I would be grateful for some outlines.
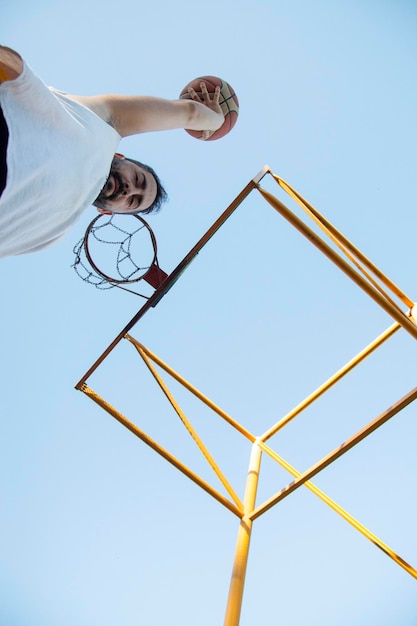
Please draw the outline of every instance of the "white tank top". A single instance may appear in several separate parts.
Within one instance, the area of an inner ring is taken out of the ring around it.
[[[0,198],[0,257],[37,251],[49,246],[64,235],[98,196],[107,179],[113,157],[121,137],[114,129],[90,110],[63,93],[47,87],[25,63],[23,72],[17,79],[0,83],[0,103],[9,131],[7,154],[7,179],[6,186]]]

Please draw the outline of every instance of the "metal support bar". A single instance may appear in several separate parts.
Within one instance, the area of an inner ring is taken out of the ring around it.
[[[319,225],[324,230],[331,236],[333,240],[341,244],[341,246],[351,253],[365,266],[407,306],[412,309],[414,302],[396,285],[357,248],[339,231],[289,184],[281,178],[271,173],[272,176],[281,188],[297,202]]]
[[[218,492],[175,457],[147,435],[140,429],[84,383],[79,390],[84,393],[124,426],[166,460],[227,508],[238,517],[242,518],[242,511],[238,509],[235,505]]]
[[[244,514],[241,520],[239,528],[234,562],[225,617],[224,626],[238,626],[240,619],[241,610],[247,566],[252,528],[252,520],[250,516],[255,505],[259,476],[262,453],[257,441],[254,441],[252,448],[244,498]]]
[[[363,535],[373,543],[395,562],[412,576],[417,579],[417,570],[408,563],[357,520],[310,481],[307,481],[302,484],[318,497]],[[260,441],[260,448],[297,479],[302,474],[289,464],[266,444]],[[252,515],[253,520],[267,510],[263,505],[255,510]],[[292,492],[285,488],[280,493],[282,499]]]
[[[124,337],[136,346],[135,347],[146,355],[174,379],[183,386],[224,420],[249,440],[249,441],[254,442],[256,437],[213,402],[205,396],[191,384],[146,347],[130,335],[128,334]]]
[[[298,475],[296,479],[267,501],[253,513],[253,520],[255,518],[281,500],[314,476],[341,456],[351,449],[407,406],[417,398],[417,386],[407,394],[363,428],[310,468],[303,473]]]
[[[307,225],[295,215],[277,198],[274,195],[258,186],[257,188],[261,194],[273,207],[278,212],[338,267],[356,283],[360,287],[395,320],[408,332],[417,340],[417,326],[406,315],[390,302],[383,297],[376,288],[363,279],[361,275],[357,272],[311,229]]]
[[[135,342],[135,347],[162,391],[201,452],[204,457],[238,508],[243,510],[243,505],[240,499],[205,445],[195,429],[190,422],[158,373],[143,349]]]
[[[401,328],[400,324],[395,323],[380,335],[370,344],[357,355],[304,400],[285,416],[275,425],[265,432],[259,439],[265,442],[291,421],[340,380],[356,366],[360,363],[388,339],[398,330]]]

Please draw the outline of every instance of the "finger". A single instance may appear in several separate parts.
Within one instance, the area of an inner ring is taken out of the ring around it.
[[[210,131],[206,130],[208,131],[203,131],[202,134],[201,139],[204,140],[208,140],[214,133],[214,131]]]
[[[188,93],[190,94],[191,98],[197,101],[200,101],[201,103],[201,99],[198,93],[191,87],[188,88]]]
[[[208,92],[207,85],[203,82],[200,83],[201,95],[203,98],[205,104],[209,105],[213,104],[218,106],[220,99],[220,86],[216,86],[214,92]]]
[[[203,82],[201,82],[200,85],[201,92],[205,103],[209,103],[211,102],[210,98],[210,94],[208,92],[206,84]]]
[[[219,102],[220,96],[220,86],[216,86],[213,98],[213,102],[216,104],[220,103]]]

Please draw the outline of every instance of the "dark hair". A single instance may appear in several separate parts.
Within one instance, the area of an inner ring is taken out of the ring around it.
[[[163,203],[168,200],[168,196],[159,178],[153,169],[149,166],[131,158],[125,157],[126,160],[136,164],[144,169],[152,175],[155,180],[157,187],[157,191],[155,199],[151,205],[147,209],[139,211],[141,214],[145,214],[156,213],[161,209]]]

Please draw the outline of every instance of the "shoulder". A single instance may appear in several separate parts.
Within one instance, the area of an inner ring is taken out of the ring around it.
[[[106,105],[106,97],[98,95],[99,96],[82,96],[71,94],[66,94],[68,98],[80,104],[89,109],[104,121],[112,126],[110,111]]]
[[[23,61],[20,55],[15,51],[10,48],[4,46],[0,46],[0,82],[4,82],[8,80],[13,80],[17,78],[22,73],[23,69]]]

